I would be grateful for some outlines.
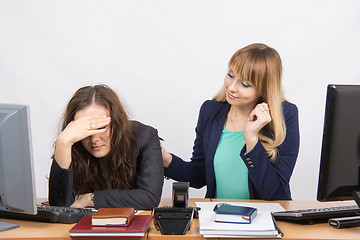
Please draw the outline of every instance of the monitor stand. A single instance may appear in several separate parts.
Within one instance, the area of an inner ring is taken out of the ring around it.
[[[355,189],[352,193],[352,195],[356,203],[359,207],[360,209],[360,191],[356,190]]]
[[[19,225],[18,224],[2,221],[0,221],[0,232],[3,231],[19,227]]]

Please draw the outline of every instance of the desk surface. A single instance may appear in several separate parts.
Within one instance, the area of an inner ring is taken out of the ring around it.
[[[360,239],[360,227],[344,229],[340,229],[330,228],[327,223],[312,225],[302,225],[291,223],[278,221],[278,225],[284,234],[283,239],[293,240],[314,239],[325,239],[329,240],[340,239]],[[24,240],[35,239],[71,239],[69,236],[69,231],[73,226],[75,224],[57,224],[36,222],[5,219],[0,219],[4,221],[16,223],[21,226],[18,228],[2,232],[0,232],[0,239],[20,239]],[[204,239],[199,232],[199,221],[194,219],[190,229],[185,235],[169,235],[163,236],[160,232],[155,229],[153,224],[151,223],[147,238],[127,238],[130,239],[148,239],[152,240],[177,239],[184,239],[188,240],[197,239]],[[356,204],[353,202],[321,202],[323,203],[312,201],[275,201],[282,205],[285,209],[290,210],[312,208],[325,207]],[[189,199],[189,205],[194,206],[196,201],[210,201],[210,199]],[[167,206],[171,205],[171,199],[163,199],[160,204],[160,206]],[[99,239],[97,238],[77,238],[82,240],[91,239]],[[235,201],[233,200],[222,200],[220,201]],[[261,201],[251,200],[254,202],[263,202]],[[121,240],[125,238],[117,238]]]

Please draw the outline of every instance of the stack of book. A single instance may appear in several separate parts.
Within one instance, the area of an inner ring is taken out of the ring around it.
[[[153,215],[135,215],[134,208],[101,208],[93,215],[85,215],[70,231],[70,237],[138,237],[143,237],[147,231],[150,223],[153,218]]]
[[[283,234],[277,226],[275,221],[272,216],[271,212],[284,210],[279,203],[256,203],[234,202],[218,203],[220,202],[197,202],[196,205],[202,209],[199,211],[200,233],[206,238],[281,238]],[[239,212],[236,214],[229,214],[229,210],[233,213],[234,209],[239,209],[239,205],[243,208],[243,212]],[[224,207],[220,209],[222,205]],[[223,216],[219,216],[220,213]]]
[[[215,222],[232,223],[236,223],[249,224],[253,221],[257,214],[257,209],[252,207],[238,206],[224,203],[220,203],[220,204],[215,205],[214,209],[215,215]]]

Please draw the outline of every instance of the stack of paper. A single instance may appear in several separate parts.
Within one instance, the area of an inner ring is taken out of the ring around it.
[[[200,233],[206,238],[277,238],[281,238],[282,234],[280,230],[277,226],[272,217],[271,212],[280,211],[284,210],[279,203],[256,203],[234,202],[224,202],[233,205],[243,206],[257,208],[258,210],[257,216],[255,218],[252,223],[248,224],[230,223],[223,223],[215,222],[215,216],[216,214],[213,210],[215,205],[220,202],[196,202],[196,205],[202,209],[199,211]]]

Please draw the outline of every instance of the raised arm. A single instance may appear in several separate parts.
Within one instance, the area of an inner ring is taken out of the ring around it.
[[[55,146],[55,151],[54,156],[57,162],[61,168],[65,169],[69,169],[72,159],[71,155],[72,151],[72,147],[75,143],[84,139],[92,135],[99,134],[105,132],[107,128],[102,128],[110,123],[110,117],[102,117],[94,118],[82,117],[75,120],[71,121],[63,131],[58,135]]]
[[[199,115],[196,128],[195,127],[196,137],[194,143],[191,161],[185,161],[176,155],[175,154],[171,154],[172,161],[166,167],[164,163],[165,171],[165,176],[169,177],[175,180],[180,181],[189,182],[191,187],[200,188],[206,185],[206,174],[204,142],[204,132],[208,121],[208,117],[209,111],[208,112],[209,100],[203,103],[200,109]]]
[[[278,154],[274,162],[275,163],[270,163],[265,150],[260,141],[258,141],[254,147],[249,153],[245,154],[246,150],[246,145],[242,150],[240,154],[248,168],[251,192],[253,192],[252,198],[269,200],[282,199],[289,199],[291,198],[289,186],[289,182],[297,159],[299,148],[299,133],[298,110],[294,104],[286,103],[284,106],[284,112],[286,127],[287,129],[285,141],[278,147]]]

